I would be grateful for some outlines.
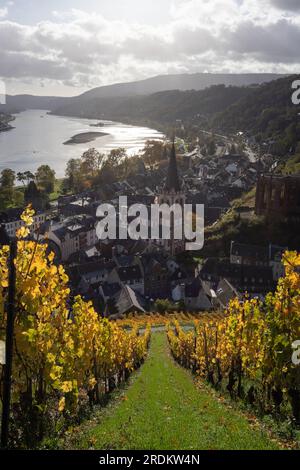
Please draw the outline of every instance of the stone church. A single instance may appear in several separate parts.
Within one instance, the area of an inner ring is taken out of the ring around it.
[[[170,239],[166,240],[161,239],[158,243],[168,252],[172,255],[185,251],[184,223],[183,219],[184,211],[184,206],[186,197],[183,183],[179,178],[177,165],[176,154],[175,141],[173,140],[169,158],[169,163],[167,173],[167,177],[165,183],[158,193],[155,202],[160,205],[166,204],[170,207],[174,204],[180,205],[182,209],[182,217],[176,217],[177,214],[171,213],[170,228]],[[176,233],[178,227],[182,233],[181,239],[177,239]]]

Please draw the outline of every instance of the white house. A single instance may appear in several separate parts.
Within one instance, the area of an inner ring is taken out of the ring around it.
[[[94,246],[97,241],[96,228],[96,220],[91,216],[81,215],[66,219],[66,220],[61,223],[50,225],[49,231],[45,237],[55,243],[60,249],[62,261],[66,261],[73,254]]]
[[[0,215],[0,224],[3,224],[6,231],[9,237],[14,237],[16,233],[21,227],[26,224],[20,219],[23,209],[10,209]],[[47,214],[44,212],[37,212],[33,217],[33,223],[30,228],[30,232],[32,236],[46,220]]]

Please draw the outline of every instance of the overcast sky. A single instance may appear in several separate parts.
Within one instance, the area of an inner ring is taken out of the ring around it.
[[[74,95],[96,86],[145,78],[159,74],[191,72],[276,72],[300,73],[300,0],[18,0],[12,1],[0,0],[0,78],[5,81],[9,93],[26,93],[66,95]]]

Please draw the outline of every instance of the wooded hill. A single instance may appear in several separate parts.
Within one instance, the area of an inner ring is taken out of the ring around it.
[[[215,128],[219,128],[226,132],[244,131],[251,135],[255,135],[258,141],[269,139],[276,141],[277,148],[275,150],[279,155],[284,154],[296,145],[300,140],[300,118],[298,115],[300,107],[293,104],[291,99],[292,95],[292,83],[295,79],[299,79],[299,76],[289,76],[257,87],[214,117],[210,124]]]
[[[300,120],[298,115],[299,109],[292,102],[292,83],[298,76],[289,76],[263,84],[241,87],[218,85],[198,91],[193,90],[185,91],[175,90],[159,92],[151,95],[141,96],[101,98],[86,99],[80,98],[70,101],[65,105],[54,110],[55,114],[85,117],[99,119],[106,119],[139,124],[143,123],[155,127],[164,129],[168,126],[174,126],[177,120],[181,120],[185,123],[229,134],[242,131],[255,136],[258,142],[267,140],[274,141],[272,150],[279,155],[284,155],[290,151],[294,151],[300,139]]]
[[[177,119],[186,120],[194,119],[200,116],[210,116],[215,113],[223,111],[229,106],[251,93],[252,88],[244,87],[225,87],[225,85],[218,85],[199,91],[192,90],[186,91],[175,90],[159,92],[151,95],[126,97],[115,97],[73,101],[67,105],[54,110],[55,114],[67,115],[85,117],[99,119],[106,119],[127,122],[136,122],[147,121],[163,125],[174,123]]]

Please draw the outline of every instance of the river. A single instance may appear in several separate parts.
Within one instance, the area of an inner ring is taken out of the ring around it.
[[[135,155],[142,150],[147,140],[161,140],[164,136],[156,130],[109,121],[105,121],[105,127],[91,127],[91,124],[96,124],[98,120],[65,117],[50,115],[44,110],[27,110],[16,115],[14,121],[10,124],[15,128],[9,131],[0,133],[0,171],[6,168],[10,168],[17,172],[28,170],[34,172],[41,164],[49,164],[56,172],[56,177],[63,177],[67,161],[71,158],[79,158],[83,152],[92,147],[103,153],[107,153],[112,149],[121,147],[125,148],[129,156]],[[88,143],[82,144],[64,145],[71,137],[83,132],[101,132],[109,134]]]

